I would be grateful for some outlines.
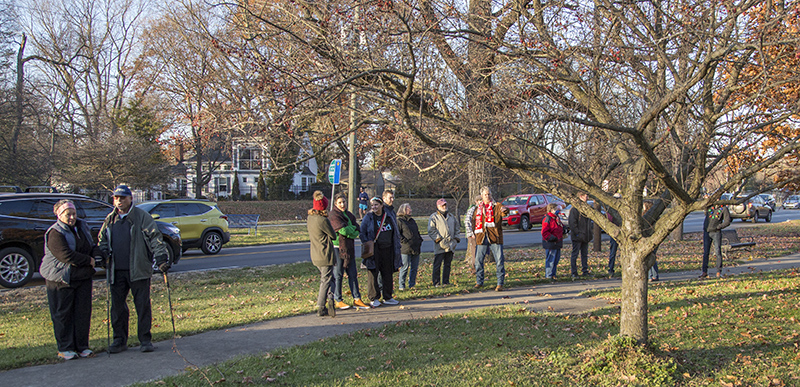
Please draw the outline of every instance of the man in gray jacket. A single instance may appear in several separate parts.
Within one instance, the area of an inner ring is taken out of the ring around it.
[[[160,231],[149,213],[132,205],[132,192],[126,185],[119,185],[113,193],[114,210],[106,217],[99,233],[99,248],[108,259],[108,267],[111,293],[111,307],[110,314],[113,331],[113,342],[108,349],[109,353],[117,353],[127,350],[127,343],[129,327],[129,311],[126,300],[129,291],[132,295],[137,314],[138,338],[141,344],[140,348],[141,352],[151,352],[155,349],[151,341],[151,332],[152,316],[150,294],[150,282],[153,272],[153,259],[161,271],[166,272],[170,267],[167,252]]]
[[[437,212],[430,215],[428,226],[428,234],[431,240],[434,241],[434,260],[432,272],[433,286],[446,285],[450,285],[450,278],[451,264],[456,246],[460,241],[459,235],[460,231],[460,226],[458,220],[455,216],[448,212],[447,203],[445,199],[442,198],[437,201]],[[441,271],[441,283],[440,280],[440,269]]]

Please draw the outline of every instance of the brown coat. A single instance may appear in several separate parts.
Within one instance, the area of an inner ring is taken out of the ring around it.
[[[508,215],[509,210],[500,203],[496,202],[493,202],[494,208],[494,227],[486,227],[484,224],[483,232],[475,234],[477,245],[481,245],[486,237],[488,236],[490,244],[503,244],[502,218]],[[476,209],[471,220],[472,227],[477,226],[476,221],[478,210]],[[485,218],[483,222],[487,222]],[[475,230],[473,227],[473,233]]]
[[[321,215],[316,211],[310,211],[307,221],[307,226],[309,234],[310,244],[310,252],[311,260],[314,265],[319,267],[324,266],[334,266],[335,260],[333,240],[336,239],[336,234],[333,229],[330,222],[327,217]]]

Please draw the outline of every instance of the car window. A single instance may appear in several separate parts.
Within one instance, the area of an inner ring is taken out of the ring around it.
[[[201,203],[178,203],[178,210],[179,216],[186,216],[199,215],[207,212],[211,210],[211,207],[208,206]]]
[[[148,212],[152,215],[158,214],[162,218],[172,217],[176,216],[176,203],[160,203]]]
[[[111,212],[113,208],[111,205],[97,201],[89,200],[75,200],[75,202],[79,208],[78,215],[83,218],[98,220],[102,220]],[[81,215],[81,209],[83,213]]]
[[[53,199],[41,199],[39,200],[35,200],[31,209],[29,217],[33,218],[44,219],[51,219],[55,220],[57,218],[53,211],[53,208],[57,200]]]
[[[12,216],[19,217],[28,217],[32,206],[33,202],[32,200],[9,200],[0,202],[0,215]]]
[[[550,202],[563,202],[561,199],[553,195],[549,194],[547,195],[545,195],[549,203]]]

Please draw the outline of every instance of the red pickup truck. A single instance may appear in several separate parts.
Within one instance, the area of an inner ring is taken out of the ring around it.
[[[510,210],[509,215],[503,218],[503,226],[512,226],[517,225],[522,231],[529,230],[533,224],[540,224],[547,212],[546,208],[549,203],[556,203],[564,207],[566,206],[562,200],[551,194],[546,193],[542,194],[530,194],[512,195],[503,200],[502,204]]]

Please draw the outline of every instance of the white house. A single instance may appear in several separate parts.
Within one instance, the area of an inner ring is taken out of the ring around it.
[[[217,197],[228,197],[231,193],[236,172],[238,172],[240,195],[256,197],[257,193],[258,178],[262,170],[266,172],[271,168],[268,157],[268,153],[258,143],[234,140],[231,148],[230,157],[220,154],[209,155],[220,165],[212,174],[212,179],[203,189],[203,195],[211,194]],[[317,164],[313,157],[302,163],[299,171],[294,174],[294,183],[288,190],[296,194],[308,191],[309,186],[316,182]],[[190,182],[195,178],[195,170],[191,166],[186,169],[185,179],[179,177],[176,181],[174,188],[180,192],[184,192],[187,197],[194,198],[195,194]],[[304,147],[299,153],[298,158],[303,158],[311,154],[310,145],[306,137]],[[204,162],[202,167],[207,168],[209,163]]]

